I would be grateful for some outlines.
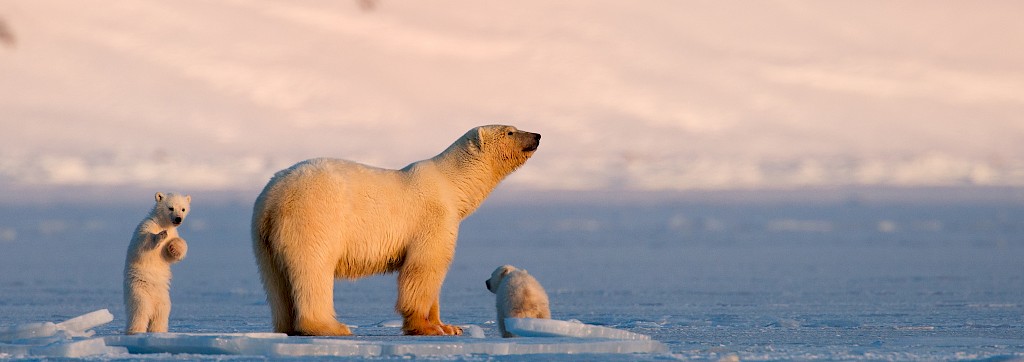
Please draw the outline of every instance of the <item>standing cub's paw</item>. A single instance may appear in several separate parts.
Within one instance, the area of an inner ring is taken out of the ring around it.
[[[168,241],[166,246],[163,251],[163,255],[164,259],[170,262],[176,262],[182,260],[185,256],[187,252],[187,246],[186,242],[182,239],[177,237]]]

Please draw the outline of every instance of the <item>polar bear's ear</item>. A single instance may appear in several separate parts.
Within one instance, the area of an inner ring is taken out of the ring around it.
[[[191,197],[190,195],[186,195],[185,197],[187,202],[190,203],[191,201]]]
[[[165,195],[161,192],[157,192],[155,195],[155,201],[157,202],[161,202],[165,197]]]
[[[466,141],[470,149],[478,151],[482,149],[482,140],[484,136],[484,132],[483,127],[478,127],[473,130],[467,133],[466,137]]]

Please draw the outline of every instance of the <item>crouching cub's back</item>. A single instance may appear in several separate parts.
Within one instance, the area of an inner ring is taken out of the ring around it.
[[[525,270],[518,269],[510,265],[504,265],[494,271],[491,278],[485,282],[487,289],[496,294],[497,323],[502,337],[516,337],[506,330],[504,320],[506,318],[527,318],[550,319],[551,316],[549,306],[548,296],[539,282]]]

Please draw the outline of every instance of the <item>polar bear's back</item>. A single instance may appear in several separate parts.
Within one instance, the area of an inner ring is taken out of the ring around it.
[[[303,161],[274,175],[257,200],[253,215],[254,241],[262,240],[273,253],[288,253],[294,256],[336,258],[340,262],[336,273],[338,277],[353,277],[390,271],[395,267],[393,255],[399,255],[420,218],[417,198],[410,196],[408,175],[405,171],[383,169],[341,159],[317,158]]]
[[[405,177],[400,171],[378,168],[347,160],[327,158],[316,158],[300,162],[275,174],[259,198],[268,203],[283,204],[292,203],[296,204],[294,209],[308,212],[312,209],[330,209],[329,201],[340,201],[345,205],[357,207],[361,199],[373,198],[379,203],[393,196],[378,196],[377,195],[402,193]],[[304,202],[316,203],[308,207],[301,207]]]

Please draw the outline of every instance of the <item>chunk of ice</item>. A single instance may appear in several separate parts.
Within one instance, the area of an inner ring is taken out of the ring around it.
[[[15,357],[26,356],[29,352],[31,345],[17,344],[10,344],[0,343],[0,359],[11,357]]]
[[[93,334],[87,332],[89,329],[97,327],[113,321],[114,317],[107,309],[103,309],[92,312],[61,322],[56,325],[58,329],[59,329],[71,332],[72,336],[79,336],[75,334],[88,334],[89,337]]]
[[[270,346],[268,355],[272,357],[301,357],[324,356],[348,357],[357,356],[379,356],[383,355],[381,345],[351,340],[327,339],[295,340],[294,338],[286,343],[277,343]]]
[[[122,354],[127,353],[126,349],[119,347],[108,347],[103,338],[82,339],[81,337],[90,337],[95,333],[89,329],[113,321],[113,316],[104,308],[60,323],[45,322],[29,323],[8,327],[0,328],[0,341],[12,343],[0,343],[0,354],[18,357],[53,357],[72,358],[99,355]]]
[[[29,323],[7,327],[0,328],[0,342],[10,342],[15,340],[35,338],[41,338],[53,336],[58,330],[57,325],[51,322],[36,322],[34,323]]]
[[[565,337],[633,340],[650,340],[649,336],[612,328],[557,320],[526,318],[505,318],[505,324],[506,330],[520,337]]]
[[[471,338],[475,338],[480,339],[485,338],[484,330],[480,327],[475,325],[463,325],[459,327],[463,328],[463,335]]]
[[[112,346],[126,347],[130,353],[176,353],[209,354],[260,355],[267,355],[271,353],[273,344],[287,341],[288,335],[281,333],[235,333],[223,334],[201,333],[143,333],[132,335],[118,335],[105,337],[106,343]]]
[[[34,347],[29,350],[29,355],[33,356],[74,358],[87,356],[104,355],[123,354],[127,353],[127,349],[120,347],[110,347],[106,345],[104,338],[93,338],[66,342],[61,342],[40,346]]]

